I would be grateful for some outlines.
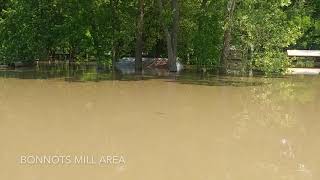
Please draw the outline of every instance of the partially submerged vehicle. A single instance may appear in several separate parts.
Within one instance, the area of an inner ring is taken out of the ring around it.
[[[7,69],[8,67],[8,65],[6,65],[0,64],[0,70],[3,69]]]
[[[168,72],[168,59],[166,58],[143,58],[142,61],[143,70],[144,72],[157,73],[163,73]],[[121,59],[116,63],[116,67],[121,73],[126,74],[134,74],[135,72],[135,58],[131,57],[126,57]],[[176,64],[177,66],[177,72],[180,72],[182,69],[183,71],[183,66],[181,62],[178,59]]]

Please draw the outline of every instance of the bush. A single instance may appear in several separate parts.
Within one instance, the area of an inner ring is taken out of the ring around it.
[[[268,52],[257,54],[254,57],[254,62],[253,66],[255,70],[263,71],[266,74],[283,74],[287,72],[287,68],[289,68],[291,63],[291,62],[285,53],[278,51],[268,51]]]

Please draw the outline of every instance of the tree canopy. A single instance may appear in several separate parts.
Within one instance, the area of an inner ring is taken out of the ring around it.
[[[268,73],[274,72],[279,73],[284,72],[290,63],[285,54],[286,48],[315,49],[320,49],[320,0],[314,0],[183,0],[70,0],[0,0],[0,63],[9,63],[17,61],[22,61],[31,63],[37,60],[47,60],[57,53],[68,53],[73,61],[95,61],[112,66],[120,57],[135,56],[138,60],[142,57],[168,57],[173,63],[170,69],[175,72],[174,62],[177,58],[185,64],[194,65],[198,68],[217,68],[223,66],[224,53],[228,54],[230,49],[237,49],[243,53],[246,70],[254,69]]]

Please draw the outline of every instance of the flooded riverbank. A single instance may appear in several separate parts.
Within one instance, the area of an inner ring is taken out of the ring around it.
[[[71,68],[25,69],[0,72],[0,130],[1,150],[0,179],[50,180],[63,179],[104,179],[135,180],[142,179],[177,180],[201,179],[274,180],[285,179],[304,180],[320,178],[320,159],[318,155],[320,148],[319,136],[320,128],[319,118],[320,114],[320,76],[294,76],[274,78],[262,78],[228,77],[190,73],[137,76],[128,76],[110,73],[106,70],[90,66],[85,68],[77,67]],[[126,162],[100,165],[89,163],[77,164],[21,164],[21,156],[87,156],[90,163],[92,156],[97,163],[102,156],[122,156]]]

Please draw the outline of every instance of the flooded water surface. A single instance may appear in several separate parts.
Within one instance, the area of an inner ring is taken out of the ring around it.
[[[59,70],[28,70],[0,71],[0,179],[15,180],[46,180],[69,179],[83,180],[94,179],[135,180],[147,179],[154,180],[302,180],[320,179],[320,90],[320,76],[294,76],[274,78],[254,78],[203,76],[187,73],[178,75],[146,76],[141,77],[114,75],[93,68],[89,69]],[[71,158],[67,162],[40,162],[41,157],[59,156]],[[38,156],[38,161],[34,163],[32,157],[27,163],[20,158]],[[112,161],[101,163],[101,157],[112,157]],[[73,158],[83,157],[83,162],[75,162]]]

